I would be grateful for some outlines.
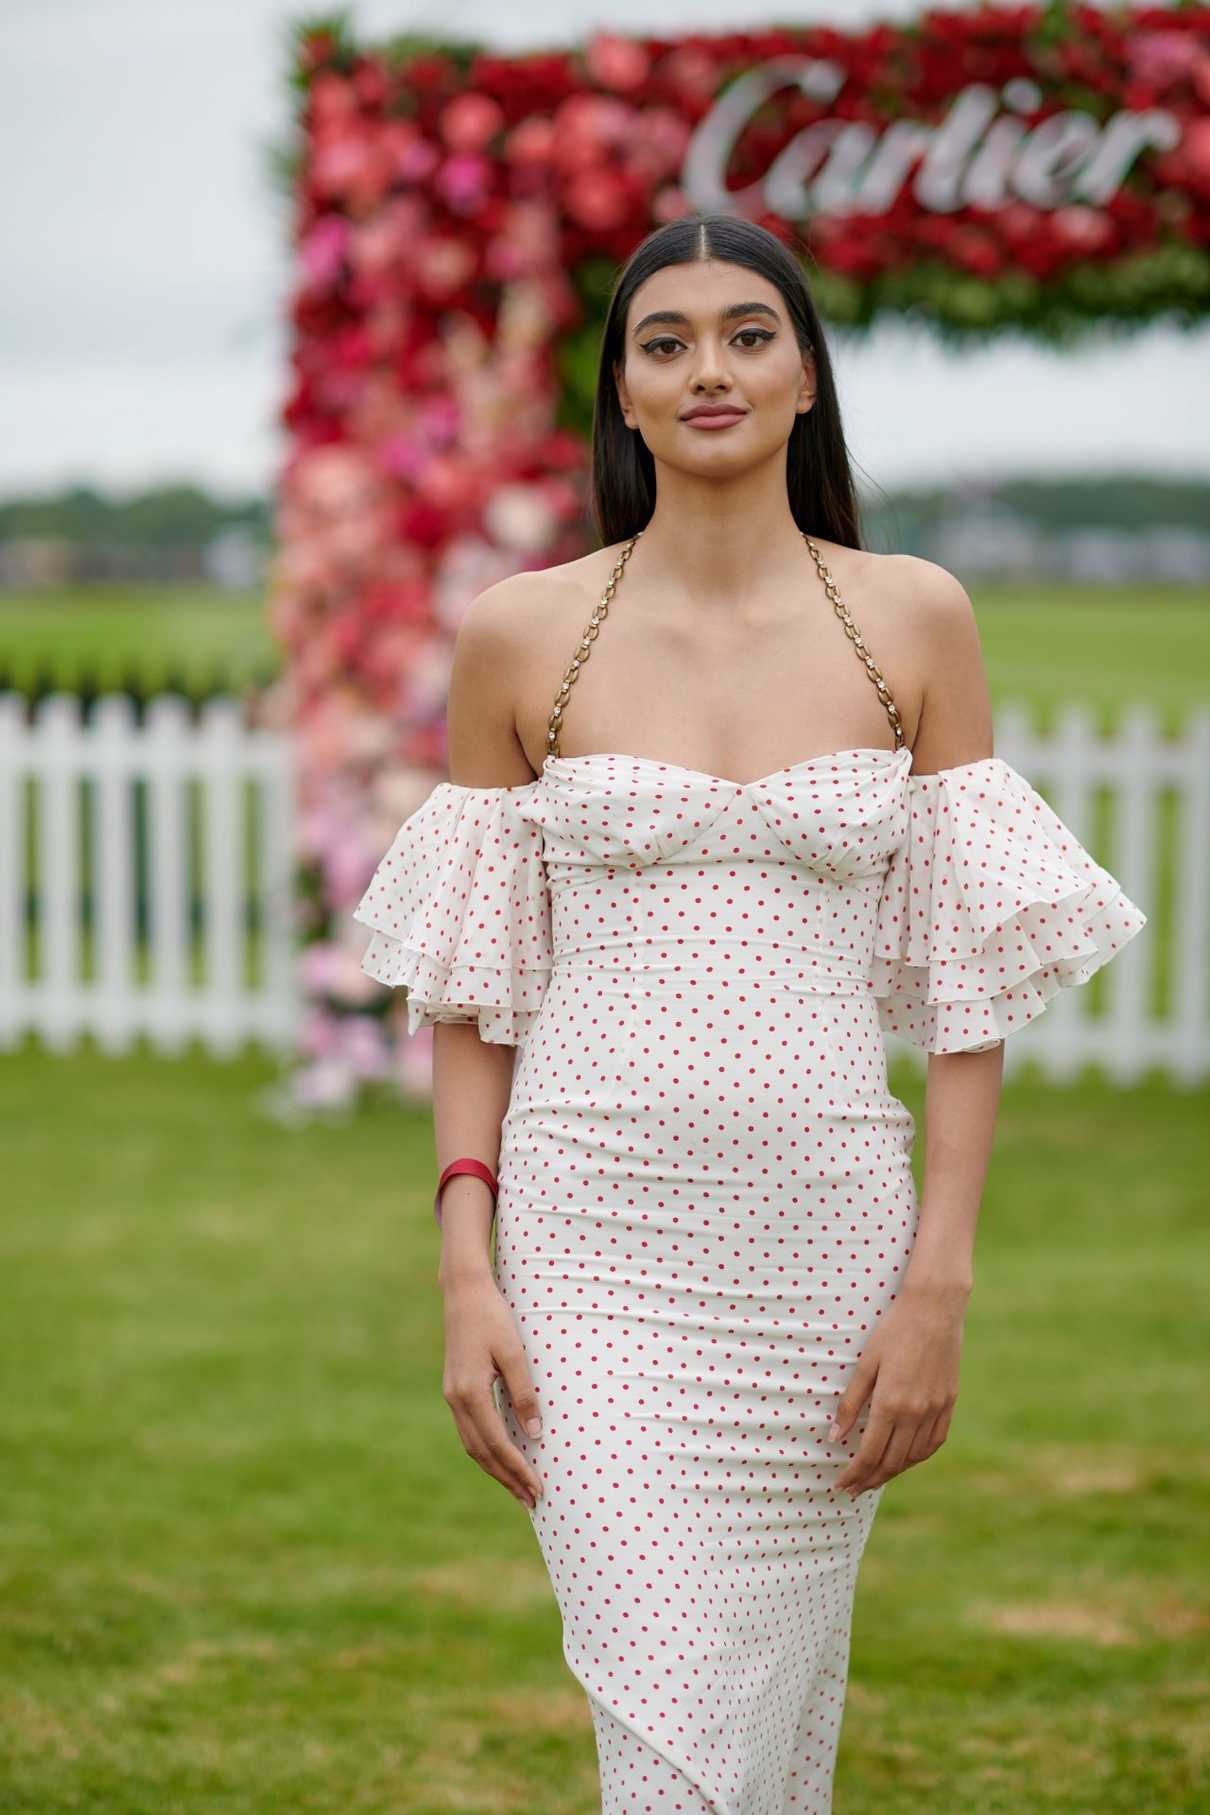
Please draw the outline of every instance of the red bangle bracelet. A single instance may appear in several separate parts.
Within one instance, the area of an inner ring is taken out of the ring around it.
[[[440,1202],[442,1190],[447,1181],[456,1174],[466,1173],[480,1178],[488,1185],[492,1195],[492,1213],[494,1219],[498,1190],[497,1178],[485,1163],[472,1157],[460,1157],[450,1162],[441,1172],[434,1199],[434,1214],[439,1227],[442,1221]]]

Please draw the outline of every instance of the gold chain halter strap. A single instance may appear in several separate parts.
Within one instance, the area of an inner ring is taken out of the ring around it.
[[[602,595],[593,612],[561,683],[548,724],[547,755],[558,758],[562,717],[571,689],[598,636],[626,564],[644,530],[639,531],[627,543],[618,556]],[[905,743],[900,716],[889,689],[847,607],[838,592],[835,583],[816,546],[805,533],[801,532],[815,563],[826,592],[843,624],[890,717],[897,750]]]
[[[639,531],[629,541],[618,556],[600,600],[594,609],[572,660],[562,680],[548,724],[547,743],[547,754],[559,757],[558,741],[562,716],[571,688],[599,633],[600,626],[606,616],[626,563],[643,531]]]
[[[839,595],[834,581],[815,544],[802,531],[807,547],[815,562],[826,592],[852,641],[856,652],[866,668],[889,715],[897,749],[903,745],[905,740],[899,713],[886,683],[859,631],[847,606]]]

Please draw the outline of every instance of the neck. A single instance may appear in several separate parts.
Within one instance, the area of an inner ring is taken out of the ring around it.
[[[653,514],[631,559],[669,610],[684,608],[700,617],[761,618],[792,594],[811,560],[785,494],[784,451],[776,464],[724,482],[708,482],[697,476],[657,467],[657,500]]]

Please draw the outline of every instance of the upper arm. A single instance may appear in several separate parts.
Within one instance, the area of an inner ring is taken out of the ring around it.
[[[533,576],[519,572],[489,587],[471,602],[458,629],[453,646],[447,715],[449,780],[468,787],[507,787],[526,784],[535,779],[516,731],[517,686],[523,662],[525,609],[533,582]]]
[[[923,774],[987,758],[993,754],[993,722],[990,693],[973,605],[961,582],[938,564],[910,557],[910,585],[924,668],[921,714],[913,747],[913,773]]]

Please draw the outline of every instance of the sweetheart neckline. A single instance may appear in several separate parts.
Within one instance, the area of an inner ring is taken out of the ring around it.
[[[660,769],[742,793],[777,781],[801,771],[827,763],[838,763],[846,758],[869,755],[896,761],[906,754],[910,762],[913,752],[906,743],[892,750],[879,746],[860,746],[820,753],[746,782],[741,782],[671,762],[619,752],[590,752],[572,756],[556,756],[549,753],[543,760],[542,773],[553,763],[570,764],[606,761],[624,762],[640,767]]]

